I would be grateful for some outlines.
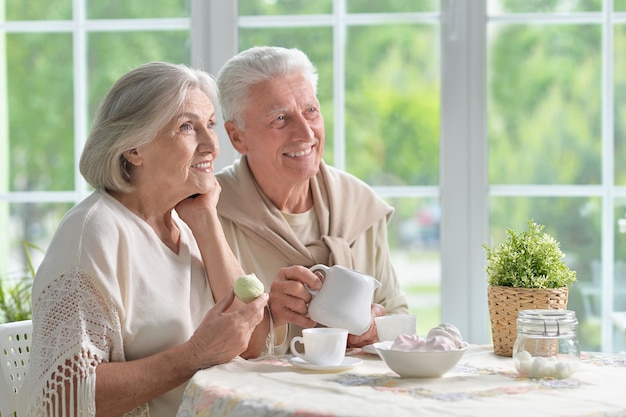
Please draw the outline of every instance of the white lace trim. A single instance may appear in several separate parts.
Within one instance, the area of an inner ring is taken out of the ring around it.
[[[34,326],[30,360],[28,398],[28,416],[95,416],[95,394],[96,368],[101,362],[125,361],[119,317],[111,299],[104,297],[84,271],[76,269],[55,280],[47,287],[34,304],[33,317]],[[147,403],[126,414],[130,416],[149,416]]]

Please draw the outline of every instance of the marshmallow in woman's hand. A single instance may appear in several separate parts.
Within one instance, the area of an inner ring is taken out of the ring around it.
[[[234,290],[235,296],[245,303],[250,303],[264,292],[264,286],[262,282],[258,279],[254,273],[251,273],[246,275],[240,276],[236,281],[234,286]]]

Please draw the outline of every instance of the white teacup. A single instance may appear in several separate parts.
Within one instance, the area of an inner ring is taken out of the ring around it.
[[[348,331],[346,329],[334,328],[311,328],[302,330],[302,337],[296,336],[290,341],[291,353],[305,361],[311,364],[328,366],[339,365],[344,360],[347,344]],[[304,344],[304,354],[297,351],[295,345],[298,342]]]
[[[416,316],[411,314],[398,314],[396,315],[390,315],[375,317],[375,322],[379,339],[381,341],[392,341],[396,339],[399,334],[416,334]]]

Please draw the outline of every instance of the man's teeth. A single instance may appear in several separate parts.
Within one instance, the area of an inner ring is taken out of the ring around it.
[[[203,169],[207,169],[211,168],[211,162],[206,162],[202,163],[191,165],[195,168]]]
[[[287,153],[287,156],[293,157],[297,157],[307,155],[311,153],[311,148],[308,148],[308,149],[298,152],[291,153]]]

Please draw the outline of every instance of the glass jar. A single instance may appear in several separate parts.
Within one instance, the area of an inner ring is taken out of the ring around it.
[[[570,310],[522,310],[518,312],[517,325],[517,337],[513,349],[513,363],[520,375],[533,378],[551,377],[560,379],[569,377],[577,371],[580,365],[580,352],[577,334],[578,321],[575,312]]]

